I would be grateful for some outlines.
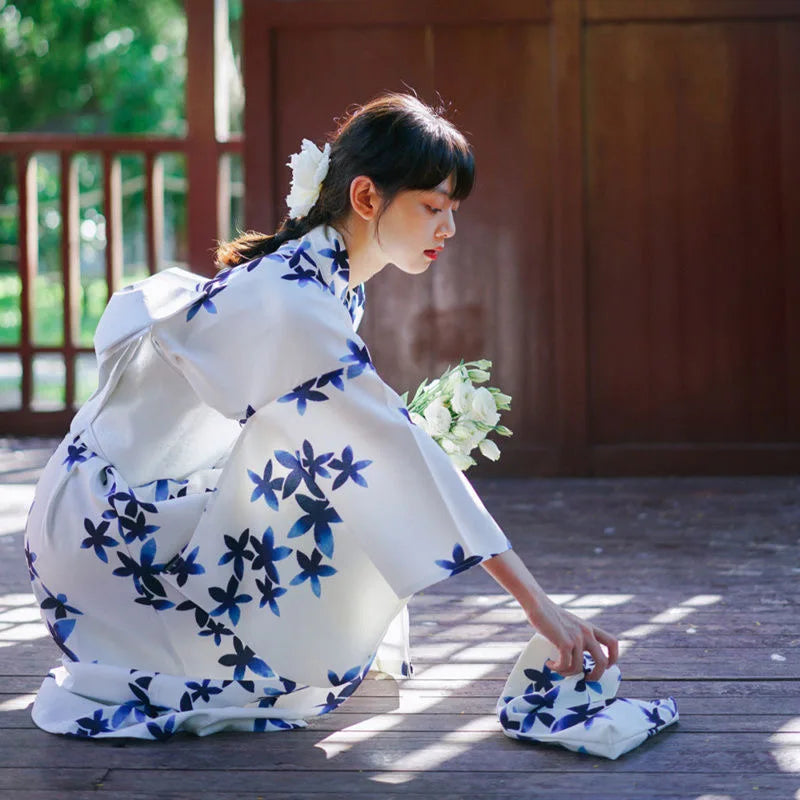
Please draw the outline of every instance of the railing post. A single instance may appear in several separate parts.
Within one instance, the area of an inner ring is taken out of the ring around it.
[[[164,174],[162,157],[158,154],[148,152],[145,157],[145,197],[148,264],[149,272],[153,274],[161,269],[163,258],[164,215]]]
[[[29,153],[23,153],[17,156],[17,174],[19,213],[18,231],[19,263],[21,286],[20,306],[21,310],[20,345],[20,354],[22,375],[21,386],[21,409],[30,410],[33,393],[33,357],[32,348],[35,295],[35,280],[38,270],[38,206],[37,183],[37,159]]]
[[[65,408],[70,409],[75,405],[75,364],[76,346],[79,340],[81,316],[80,283],[79,192],[77,166],[73,153],[64,150],[60,155],[61,167],[61,241],[63,296],[63,321],[65,376]]]
[[[118,154],[107,151],[104,155],[104,213],[106,224],[106,275],[107,289],[109,298],[120,286],[122,275],[123,249],[122,244],[122,198],[121,165]]]
[[[187,137],[187,165],[188,187],[187,212],[189,267],[192,271],[208,274],[213,273],[213,252],[215,241],[221,234],[218,216],[220,185],[218,158],[215,94],[215,66],[223,60],[217,57],[220,25],[227,25],[227,0],[185,0],[188,30],[187,43],[187,73],[191,78],[187,80],[186,107],[188,128]]]

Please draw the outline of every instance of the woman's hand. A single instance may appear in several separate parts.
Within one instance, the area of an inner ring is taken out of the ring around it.
[[[544,595],[535,602],[532,609],[526,612],[531,625],[553,644],[559,651],[559,658],[557,662],[550,661],[550,668],[564,676],[583,672],[583,652],[588,651],[594,660],[594,668],[587,675],[588,680],[598,680],[605,670],[616,662],[618,657],[618,641],[614,636],[565,610]],[[604,652],[601,644],[607,648],[608,654]]]
[[[590,680],[597,680],[609,666],[613,665],[618,660],[618,641],[614,636],[565,610],[550,600],[520,559],[513,550],[508,550],[482,563],[487,572],[520,603],[533,627],[554,645],[559,651],[559,660],[551,665],[551,669],[563,675],[583,673],[583,651],[589,651],[596,665],[586,677]],[[603,649],[603,644],[608,650],[607,656]]]

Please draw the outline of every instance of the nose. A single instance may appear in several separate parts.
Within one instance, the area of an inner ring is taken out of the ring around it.
[[[455,235],[456,227],[454,217],[452,210],[448,210],[445,215],[444,219],[437,230],[437,236],[442,239],[449,238]]]

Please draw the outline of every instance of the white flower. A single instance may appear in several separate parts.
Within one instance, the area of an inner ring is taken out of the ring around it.
[[[444,435],[437,440],[442,449],[449,455],[459,453],[463,453],[463,449],[461,445],[453,440],[450,436]]]
[[[474,392],[474,388],[469,380],[459,380],[455,384],[451,402],[454,411],[459,414],[463,414],[469,411],[471,407],[471,403]]]
[[[455,453],[448,456],[459,470],[463,471],[476,463],[470,456],[459,453]]]
[[[326,143],[322,152],[312,141],[303,138],[300,152],[290,156],[290,161],[286,164],[292,168],[291,189],[285,200],[289,208],[290,218],[302,218],[307,214],[316,202],[319,196],[321,185],[328,172],[330,157],[330,144]]]
[[[430,435],[430,427],[426,419],[421,415],[415,412],[410,412],[409,416],[410,416],[412,422],[420,428],[426,433]]]
[[[510,404],[512,399],[510,395],[505,394],[499,391],[493,391],[493,394],[496,406],[498,410],[510,410]]]
[[[480,387],[474,391],[471,404],[470,416],[475,420],[491,426],[496,425],[500,418],[492,393],[486,387]]]
[[[424,417],[428,424],[428,433],[432,436],[441,436],[449,432],[452,419],[450,411],[445,407],[441,398],[436,398],[427,407],[424,411]]]
[[[479,447],[481,453],[487,458],[493,461],[497,461],[500,456],[500,451],[496,443],[489,439],[485,439],[480,442]]]
[[[453,428],[451,435],[455,441],[461,444],[463,450],[468,453],[482,441],[487,433],[480,429],[473,419],[461,418]]]
[[[489,372],[481,369],[469,369],[468,372],[469,377],[473,382],[478,383],[485,382],[489,380],[490,376]]]

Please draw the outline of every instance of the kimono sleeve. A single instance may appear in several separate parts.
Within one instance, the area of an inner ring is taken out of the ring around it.
[[[301,527],[326,515],[341,522],[345,534],[355,538],[399,597],[405,597],[510,548],[510,544],[464,476],[428,434],[407,419],[402,401],[372,368],[365,368],[362,373],[343,382],[343,390],[333,390],[326,401],[311,403],[301,415],[298,405],[275,403],[261,409],[248,421],[246,436],[269,444],[276,477],[283,475],[283,493],[290,478],[276,467],[300,462],[305,474],[294,477],[304,484],[307,512]],[[333,549],[325,533],[316,544],[324,554]],[[331,536],[335,535],[336,525],[331,525]]]
[[[463,571],[509,548],[510,544],[463,475],[427,433],[411,423],[401,399],[376,373],[364,343],[357,337],[340,302],[326,292],[309,293],[306,303],[295,305],[302,292],[298,289],[280,315],[284,322],[272,330],[264,358],[256,357],[263,349],[249,337],[248,355],[232,354],[230,364],[217,346],[209,353],[184,346],[181,367],[191,369],[191,380],[211,401],[217,392],[228,410],[250,405],[250,411],[219,485],[220,493],[239,496],[239,506],[252,506],[252,519],[241,520],[256,529],[269,524],[288,546],[305,544],[305,558],[321,566],[323,557],[336,570],[336,557],[354,543],[364,552],[399,598],[408,596],[437,581]],[[242,333],[234,333],[233,346],[242,347]],[[291,364],[274,364],[280,357],[291,359]],[[271,368],[282,376],[277,386]],[[235,315],[231,329],[238,330]]]
[[[151,332],[154,344],[163,357],[182,373],[201,400],[230,419],[239,419],[306,382],[309,376],[323,374],[330,363],[336,364],[348,332],[353,335],[351,318],[341,302],[326,289],[313,282],[301,286],[286,280],[274,263],[263,263],[251,273],[241,267],[219,283],[209,282],[206,290],[192,306],[154,325]]]

